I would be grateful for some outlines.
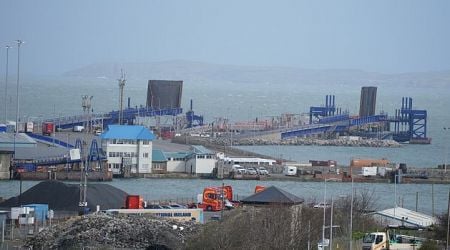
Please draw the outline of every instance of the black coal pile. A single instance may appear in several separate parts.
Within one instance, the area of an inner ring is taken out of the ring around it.
[[[61,224],[43,230],[33,237],[26,240],[25,246],[35,249],[49,249],[104,248],[149,249],[183,249],[184,243],[186,239],[198,231],[199,225],[192,222],[177,222],[151,217],[145,217],[141,215],[111,215],[100,213],[85,216],[73,218]]]
[[[79,184],[68,184],[57,181],[43,181],[29,189],[20,196],[20,204],[28,204],[35,203],[48,204],[50,209],[58,211],[79,211],[80,188]],[[124,206],[127,193],[119,189],[107,184],[88,184],[87,195],[87,203],[91,211],[95,211],[97,205],[100,205],[100,209],[116,209]],[[19,201],[18,197],[13,197],[1,203],[0,206],[4,208],[17,206],[19,205]]]

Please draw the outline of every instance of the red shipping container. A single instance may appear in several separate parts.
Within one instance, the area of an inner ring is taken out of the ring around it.
[[[143,209],[143,200],[141,196],[137,195],[129,195],[126,197],[126,201],[125,208],[128,209]]]

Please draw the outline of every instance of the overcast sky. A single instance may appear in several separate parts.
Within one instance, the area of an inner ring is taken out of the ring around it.
[[[178,59],[222,64],[247,65],[286,66],[314,69],[345,68],[390,73],[443,70],[450,70],[450,1],[377,0],[372,1],[352,0],[326,1],[274,0],[270,1],[232,0],[221,1],[207,0],[95,0],[38,0],[0,0],[0,46],[20,38],[26,42],[21,51],[24,73],[58,74],[94,63],[105,62],[150,62]],[[0,72],[4,72],[5,51],[2,47],[0,51]],[[13,56],[11,64],[17,59]],[[13,49],[10,54],[18,53]]]

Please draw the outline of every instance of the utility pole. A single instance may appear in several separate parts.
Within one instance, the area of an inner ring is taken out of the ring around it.
[[[122,125],[123,113],[123,92],[126,81],[124,72],[121,69],[121,77],[122,78],[118,79],[119,85],[119,119],[118,121],[119,125]]]

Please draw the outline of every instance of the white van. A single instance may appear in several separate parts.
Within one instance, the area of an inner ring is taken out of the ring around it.
[[[297,174],[297,167],[293,166],[285,166],[283,172],[284,175],[289,176],[296,176]]]

